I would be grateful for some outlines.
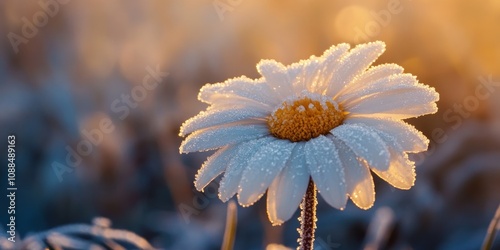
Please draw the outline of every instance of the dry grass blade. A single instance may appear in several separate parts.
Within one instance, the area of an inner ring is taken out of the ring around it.
[[[236,232],[237,222],[237,209],[236,205],[234,201],[230,201],[228,205],[225,231],[222,245],[221,250],[232,250],[234,245]]]
[[[365,241],[365,245],[364,250],[377,250],[383,248],[387,241],[390,236],[391,232],[393,229],[395,221],[395,215],[392,209],[388,207],[381,207],[375,212],[375,216],[369,225],[367,235]]]
[[[483,243],[482,250],[487,250],[491,249],[499,223],[500,219],[500,204],[497,209],[494,217],[490,223],[485,239]]]

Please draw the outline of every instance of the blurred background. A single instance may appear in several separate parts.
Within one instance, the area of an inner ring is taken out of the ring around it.
[[[90,223],[95,216],[110,218],[113,227],[131,231],[143,237],[156,247],[166,249],[219,249],[222,243],[227,207],[216,196],[217,183],[211,184],[204,195],[194,189],[193,182],[196,172],[209,153],[178,154],[181,139],[178,135],[180,124],[207,106],[196,99],[201,86],[242,75],[257,79],[256,63],[263,59],[273,59],[286,64],[320,54],[332,45],[344,42],[355,44],[378,40],[386,41],[387,50],[375,64],[390,62],[400,64],[422,82],[436,88],[441,95],[438,114],[408,120],[432,140],[429,152],[413,156],[418,164],[416,185],[409,191],[397,190],[376,178],[376,202],[372,209],[364,211],[349,203],[346,211],[338,211],[319,201],[316,245],[318,249],[359,249],[370,243],[371,231],[382,221],[388,223],[381,249],[479,249],[500,200],[500,66],[500,1],[412,0],[350,1],[271,1],[221,0],[207,1],[57,0],[2,0],[0,4],[0,131],[2,166],[6,166],[6,139],[8,134],[16,134],[17,231],[21,237],[67,224]],[[235,249],[264,249],[270,242],[296,248],[298,220],[292,219],[280,227],[272,227],[265,212],[265,198],[249,208],[238,207],[238,224]],[[7,221],[7,200],[2,190],[0,220],[4,228]],[[0,183],[5,191],[7,170],[3,167]]]

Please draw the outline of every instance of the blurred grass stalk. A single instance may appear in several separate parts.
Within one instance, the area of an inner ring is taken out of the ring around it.
[[[370,224],[368,228],[367,236],[366,237],[364,250],[377,250],[382,248],[386,243],[393,229],[395,222],[395,217],[394,213],[392,209],[388,207],[380,207],[375,213],[375,215]]]
[[[234,245],[236,232],[237,222],[237,209],[236,204],[233,200],[228,203],[227,214],[226,225],[225,230],[222,247],[221,246],[221,250],[232,250]]]
[[[483,243],[482,250],[487,250],[491,249],[497,231],[499,226],[500,216],[500,204],[497,209],[494,217],[490,223],[488,228],[486,236]]]

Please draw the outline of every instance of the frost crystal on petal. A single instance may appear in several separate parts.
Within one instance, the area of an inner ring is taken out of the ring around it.
[[[268,84],[262,80],[258,81],[250,79],[246,77],[239,77],[228,80],[224,83],[208,84],[202,87],[198,96],[198,99],[209,104],[222,105],[230,99],[237,97],[241,98],[238,100],[247,100],[256,102],[264,105],[271,106],[277,105],[280,101],[273,94],[273,92]]]
[[[306,162],[304,151],[304,142],[296,143],[291,156],[287,163],[285,168],[281,172],[274,180],[268,190],[267,199],[268,215],[271,222],[278,225],[291,218],[291,217],[297,209],[306,191],[310,177]]]
[[[364,126],[352,124],[354,125],[342,125],[332,130],[331,132],[334,136],[342,141],[359,157],[365,160],[370,166],[379,168],[380,169],[387,169],[389,165],[389,160],[390,158],[389,151],[383,140],[375,132]]]
[[[439,100],[439,96],[434,89],[423,85],[416,87],[389,90],[371,95],[365,98],[358,104],[349,109],[349,111],[355,114],[370,115],[377,117],[391,117],[399,119],[403,119],[415,117],[431,113],[435,113],[437,109],[435,102]]]
[[[404,89],[408,89],[413,87],[418,88],[418,82],[414,76],[409,74],[399,74],[397,75],[392,75],[385,78],[380,79],[368,85],[357,88],[344,95],[339,95],[338,100],[346,107],[351,107],[374,94],[388,91],[393,90]]]
[[[372,167],[372,171],[385,181],[397,188],[402,189],[407,189],[411,188],[414,184],[416,176],[414,162],[410,161],[406,153],[404,153],[402,147],[396,142],[394,137],[389,134],[383,132],[379,132],[379,134],[384,141],[388,141],[390,146],[388,147],[390,154],[390,163],[389,168],[385,169],[381,169],[376,167]]]
[[[222,179],[220,183],[219,190],[219,198],[224,202],[228,200],[236,194],[238,190],[238,186],[241,180],[243,172],[248,165],[250,160],[255,153],[263,146],[274,140],[272,137],[265,137],[265,138],[254,140],[244,143],[239,146],[238,151],[235,156],[229,162],[226,170]]]
[[[293,93],[293,82],[287,72],[286,67],[279,63],[273,60],[263,60],[258,63],[257,68],[258,72],[272,85],[271,89],[282,99],[294,94]]]
[[[228,161],[233,157],[235,157],[235,153],[237,152],[237,147],[233,146],[228,146],[219,150],[207,159],[202,166],[198,172],[195,178],[195,186],[197,190],[202,191],[204,187],[223,172],[226,167]]]
[[[374,62],[385,50],[385,44],[381,42],[374,42],[366,44],[359,45],[349,52],[343,59],[338,69],[336,69],[326,91],[326,95],[334,97],[338,94],[341,89],[351,84],[353,79],[362,72]]]
[[[199,130],[189,135],[183,142],[180,147],[181,153],[187,152],[204,151],[216,149],[224,146],[259,138],[268,135],[269,133],[266,125],[234,125],[236,126],[223,127],[212,129]]]
[[[306,160],[311,176],[319,191],[319,192],[326,202],[332,206],[339,209],[344,209],[347,199],[347,195],[344,171],[338,153],[338,151],[333,142],[325,136],[320,136],[307,142],[304,150],[305,152]]]
[[[283,168],[291,154],[294,144],[286,140],[281,140],[277,139],[262,147],[261,147],[251,159],[248,166],[244,171],[239,185],[238,194],[238,200],[241,205],[248,206],[260,199],[260,198],[273,180]]]
[[[182,125],[180,134],[184,136],[198,130],[209,128],[214,126],[228,124],[233,123],[237,123],[234,125],[239,125],[245,123],[264,124],[265,122],[261,117],[265,117],[265,113],[259,110],[251,109],[226,109],[218,110],[210,109],[188,120]]]
[[[328,137],[333,140],[338,149],[340,158],[345,172],[346,186],[348,194],[352,201],[359,207],[365,209],[372,207],[375,200],[375,196],[374,183],[368,166],[365,161],[358,158],[354,152],[341,141],[332,136]]]
[[[395,120],[390,118],[382,118],[360,117],[353,117],[345,121],[345,123],[350,124],[362,124],[364,125],[386,133],[394,137],[396,141],[402,148],[403,151],[415,153],[427,150],[428,145],[429,141],[421,132],[411,125],[399,120]]]

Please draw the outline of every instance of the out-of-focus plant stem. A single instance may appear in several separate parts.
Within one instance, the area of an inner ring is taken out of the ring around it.
[[[392,209],[388,207],[382,207],[378,208],[368,228],[365,241],[365,245],[364,250],[372,250],[383,249],[389,238],[394,227],[395,219],[395,215]]]
[[[487,250],[491,249],[496,233],[500,219],[500,204],[497,209],[494,217],[490,223],[489,228],[488,226],[487,234],[485,238],[483,243],[482,250]]]
[[[230,201],[228,204],[227,213],[226,225],[225,230],[222,247],[221,246],[221,250],[232,250],[234,245],[236,232],[237,224],[237,209],[236,205],[234,201]]]

